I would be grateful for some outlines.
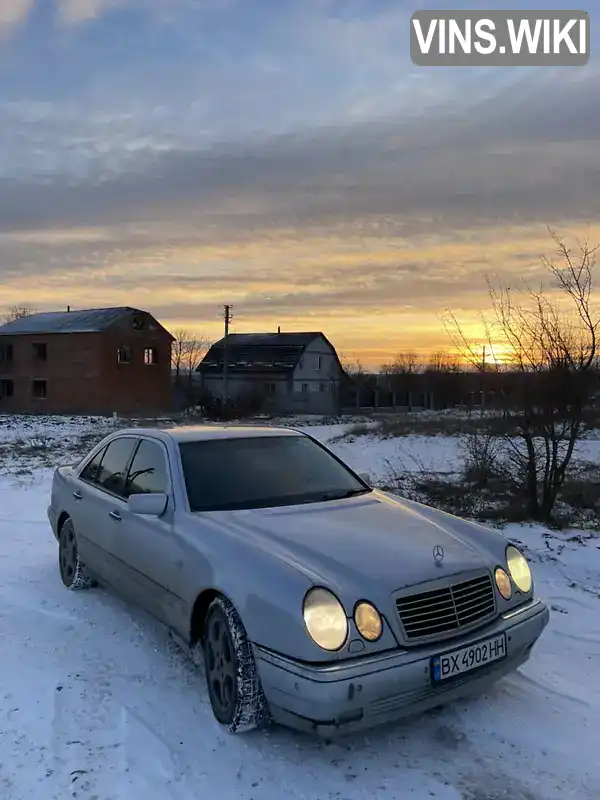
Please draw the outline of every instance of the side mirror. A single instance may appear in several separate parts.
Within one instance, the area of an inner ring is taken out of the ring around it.
[[[371,482],[371,477],[370,473],[366,472],[361,472],[357,474],[359,478],[370,486],[372,481]]]
[[[165,493],[141,493],[130,495],[128,499],[128,507],[131,512],[136,514],[160,517],[164,512],[166,508],[169,496]]]

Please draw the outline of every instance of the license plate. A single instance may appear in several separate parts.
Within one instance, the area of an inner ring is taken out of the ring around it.
[[[504,634],[473,644],[449,653],[433,657],[431,661],[431,667],[432,679],[434,683],[442,682],[504,658],[507,654],[506,645],[506,636]]]

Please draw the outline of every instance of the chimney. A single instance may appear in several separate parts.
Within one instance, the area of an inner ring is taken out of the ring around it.
[[[277,333],[280,334],[281,332],[281,328],[282,327],[278,326]]]

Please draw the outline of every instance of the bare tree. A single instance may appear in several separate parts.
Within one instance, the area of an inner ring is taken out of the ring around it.
[[[383,364],[380,369],[380,374],[382,378],[381,384],[385,386],[387,390],[392,392],[400,390],[406,391],[407,385],[411,386],[414,382],[414,378],[421,370],[421,366],[416,352],[412,351],[398,353],[395,358],[391,363]]]
[[[186,329],[177,329],[173,334],[175,338],[172,344],[171,355],[172,366],[175,380],[179,380],[181,374],[183,369],[188,341],[192,338],[190,332]]]
[[[585,428],[585,415],[598,381],[596,366],[599,353],[600,310],[594,310],[593,285],[597,247],[591,247],[587,241],[579,242],[574,253],[554,232],[550,231],[556,249],[555,258],[541,257],[555,292],[549,292],[543,287],[535,290],[526,284],[514,291],[500,284],[496,287],[488,282],[493,314],[485,326],[492,352],[496,344],[501,345],[511,369],[501,376],[500,390],[504,415],[513,419],[515,435],[504,435],[502,453],[505,467],[525,494],[529,515],[544,522],[550,519],[570,465],[575,447]],[[449,325],[455,342],[462,343],[464,353],[471,358],[475,349],[467,339],[455,317],[450,314]]]
[[[363,381],[367,373],[362,363],[359,359],[351,359],[342,354],[339,355],[340,361],[345,371],[355,382],[359,383]]]
[[[208,348],[208,340],[204,337],[195,337],[188,329],[178,329],[173,334],[175,338],[172,347],[172,366],[177,379],[183,374],[187,374],[196,370]]]
[[[445,373],[457,373],[461,371],[460,363],[456,357],[444,350],[440,350],[431,354],[425,369],[426,372]]]
[[[208,340],[203,337],[188,340],[184,354],[183,365],[185,373],[192,378],[208,349]]]
[[[381,369],[381,373],[390,376],[396,375],[411,374],[417,373],[420,367],[417,353],[413,351],[399,352],[392,363],[382,365]]]
[[[15,320],[32,315],[36,312],[35,308],[26,306],[12,306],[8,312],[4,315],[3,319],[4,325]]]
[[[171,356],[175,385],[184,388],[188,398],[188,402],[191,402],[193,394],[194,375],[208,348],[209,344],[208,339],[204,337],[195,337],[193,333],[186,329],[181,328],[174,332],[175,339],[172,345]]]

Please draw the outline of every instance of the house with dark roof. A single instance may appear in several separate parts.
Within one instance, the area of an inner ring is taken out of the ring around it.
[[[224,398],[225,362],[227,365],[227,393],[230,398],[261,395],[265,410],[274,413],[307,413],[330,414],[339,413],[341,388],[348,377],[332,344],[322,332],[279,332],[275,333],[234,333],[227,336],[227,349],[224,338],[212,345],[197,369],[200,376],[202,389],[215,397]]]
[[[130,307],[116,307],[30,314],[14,320],[0,327],[0,413],[104,414],[152,414],[169,410],[172,406],[171,370],[171,347],[174,337],[148,312]]]

